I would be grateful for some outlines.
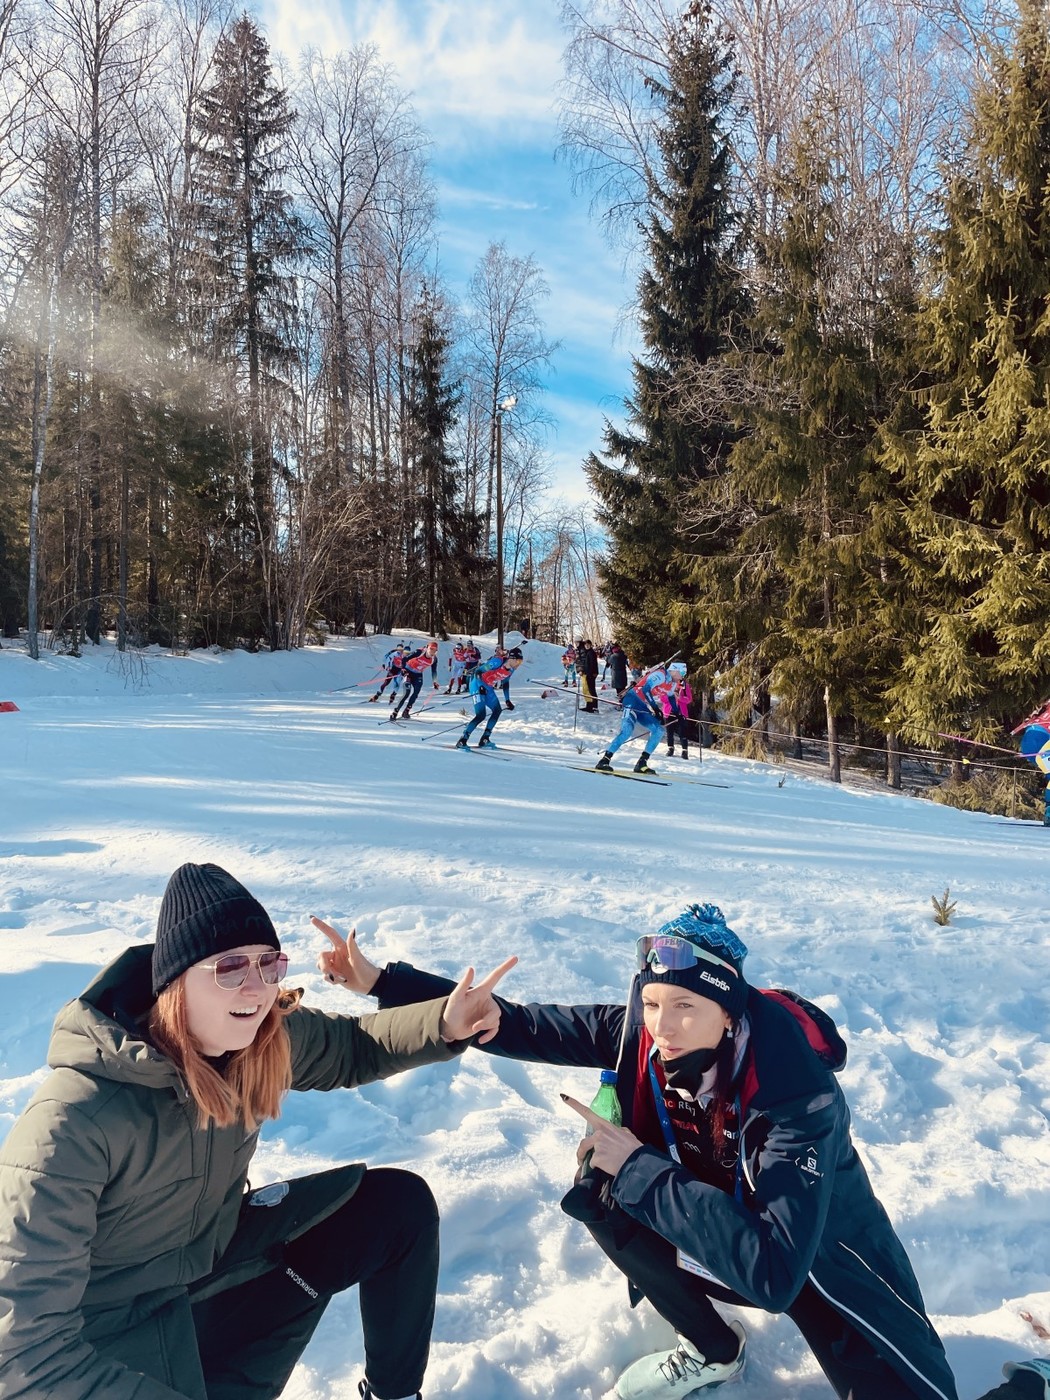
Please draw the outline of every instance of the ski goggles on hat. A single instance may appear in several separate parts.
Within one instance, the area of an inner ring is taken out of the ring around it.
[[[658,975],[669,972],[686,970],[702,962],[717,966],[731,973],[734,977],[739,976],[738,970],[731,964],[687,938],[669,934],[642,935],[637,941],[636,949],[638,970],[650,971]]]
[[[215,982],[220,988],[230,990],[239,989],[246,981],[252,966],[257,966],[261,981],[267,985],[276,985],[286,975],[289,959],[286,953],[273,950],[268,950],[253,958],[246,954],[236,953],[222,955],[213,962],[199,965],[213,972]]]

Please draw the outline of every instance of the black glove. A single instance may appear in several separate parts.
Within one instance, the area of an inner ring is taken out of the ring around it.
[[[504,708],[509,711],[513,711],[515,708],[514,704],[507,698],[504,703]]]
[[[661,723],[661,725],[665,723],[665,717],[662,712],[658,710],[654,707],[650,705],[650,711],[654,718]]]

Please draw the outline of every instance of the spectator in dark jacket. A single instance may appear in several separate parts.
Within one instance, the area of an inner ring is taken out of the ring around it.
[[[581,687],[585,701],[583,708],[584,712],[593,713],[598,712],[597,693],[597,685],[599,669],[599,660],[597,652],[592,642],[586,639],[582,644],[582,648],[577,658],[577,668],[581,681]]]
[[[613,687],[616,692],[618,700],[622,700],[628,686],[628,664],[626,655],[622,649],[617,643],[613,643],[606,664],[605,670]]]
[[[724,1320],[715,1302],[785,1312],[795,1321],[840,1400],[957,1400],[957,1391],[940,1341],[931,1324],[907,1256],[872,1188],[850,1136],[848,1108],[835,1077],[846,1051],[830,1018],[795,994],[752,989],[741,971],[746,949],[714,906],[693,906],[657,932],[637,940],[638,969],[625,1006],[501,1005],[500,1031],[486,1048],[496,1054],[550,1064],[587,1065],[617,1070],[623,1127],[615,1127],[570,1100],[589,1125],[577,1155],[606,1176],[581,1177],[563,1205],[586,1222],[596,1242],[628,1279],[632,1302],[644,1296],[678,1331],[678,1345],[635,1362],[616,1382],[620,1400],[680,1400],[730,1379],[742,1369],[746,1337],[740,1322]],[[382,972],[368,964],[349,979],[356,991],[370,991],[388,1006],[434,997],[452,984],[397,963]]]

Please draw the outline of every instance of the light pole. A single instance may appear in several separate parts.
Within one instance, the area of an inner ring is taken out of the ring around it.
[[[496,508],[496,558],[497,562],[496,599],[497,643],[502,648],[504,641],[504,588],[503,565],[503,513],[502,490],[502,420],[504,412],[509,412],[516,406],[517,400],[516,396],[509,396],[497,404],[495,414],[496,454],[496,477],[495,486]]]

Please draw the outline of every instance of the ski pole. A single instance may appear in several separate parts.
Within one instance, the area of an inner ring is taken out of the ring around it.
[[[460,723],[455,724],[435,730],[428,734],[421,737],[420,742],[426,742],[434,737],[437,737],[443,734],[462,727]]]
[[[560,692],[575,696],[578,700],[579,696],[579,692],[569,687],[553,685],[542,681],[529,678],[526,683],[543,686],[546,689]],[[608,705],[618,709],[623,707],[619,701],[611,701],[596,695],[595,698],[598,703]]]
[[[372,678],[345,686],[331,689],[328,693],[339,693],[354,688],[361,688],[369,686],[379,680],[386,674],[385,671],[379,671]]]

